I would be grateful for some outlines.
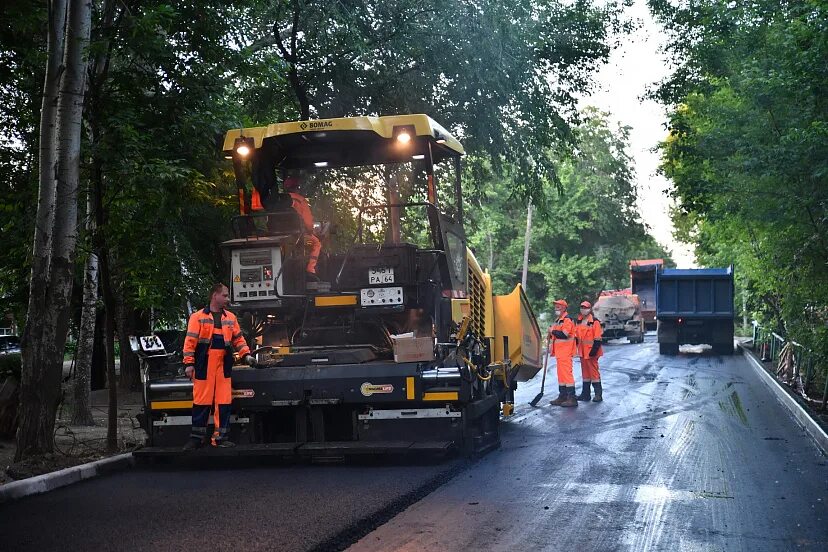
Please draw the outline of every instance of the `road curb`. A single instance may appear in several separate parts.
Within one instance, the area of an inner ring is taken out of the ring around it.
[[[808,434],[824,455],[828,455],[828,434],[787,389],[769,373],[751,351],[739,343],[739,347],[750,364],[758,374],[760,378],[769,388],[783,406],[789,411],[796,421]]]
[[[125,453],[53,472],[5,484],[0,486],[0,504],[28,496],[43,493],[101,475],[126,469],[134,465],[134,458],[132,453]]]

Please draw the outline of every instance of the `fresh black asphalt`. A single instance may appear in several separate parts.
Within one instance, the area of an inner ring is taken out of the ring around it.
[[[472,464],[460,458],[440,463],[403,464],[382,462],[325,466],[235,462],[218,466],[152,466],[108,476],[0,506],[0,550],[285,550],[340,549],[354,542],[353,550],[746,550],[827,550],[828,546],[828,462],[765,387],[742,357],[717,357],[708,353],[686,352],[676,357],[661,357],[651,337],[642,345],[609,345],[602,367],[606,391],[604,404],[589,403],[570,410],[546,406],[557,392],[553,367],[547,393],[536,410],[526,404],[539,390],[540,376],[519,390],[516,415],[504,424],[503,447]]]

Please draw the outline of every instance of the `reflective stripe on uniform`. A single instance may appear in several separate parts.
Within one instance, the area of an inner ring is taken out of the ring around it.
[[[188,337],[194,338],[198,338],[199,336],[200,335],[196,332],[187,332],[186,335]]]
[[[211,318],[202,318],[198,321],[202,324],[208,324],[213,325],[213,319]]]
[[[194,358],[195,353],[193,352],[184,352],[183,355],[184,358]]]

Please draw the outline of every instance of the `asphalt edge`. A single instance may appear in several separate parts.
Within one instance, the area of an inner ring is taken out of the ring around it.
[[[750,364],[782,405],[786,408],[796,421],[806,432],[824,455],[828,456],[828,434],[821,426],[783,385],[767,371],[751,350],[739,343],[739,347]]]
[[[53,472],[0,485],[0,504],[23,498],[27,496],[44,493],[102,475],[120,471],[132,467],[135,463],[132,453],[125,453]]]
[[[461,460],[456,464],[437,474],[419,486],[398,497],[377,510],[354,522],[337,533],[310,548],[310,552],[340,552],[346,550],[414,504],[418,502],[442,486],[469,469],[479,461],[480,457],[472,459]]]

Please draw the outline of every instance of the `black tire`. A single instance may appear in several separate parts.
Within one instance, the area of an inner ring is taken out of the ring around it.
[[[734,355],[734,348],[733,344],[714,344],[713,349],[714,353],[718,355]]]
[[[679,345],[675,343],[659,343],[659,351],[661,355],[667,355],[674,356],[678,354],[679,350]]]

